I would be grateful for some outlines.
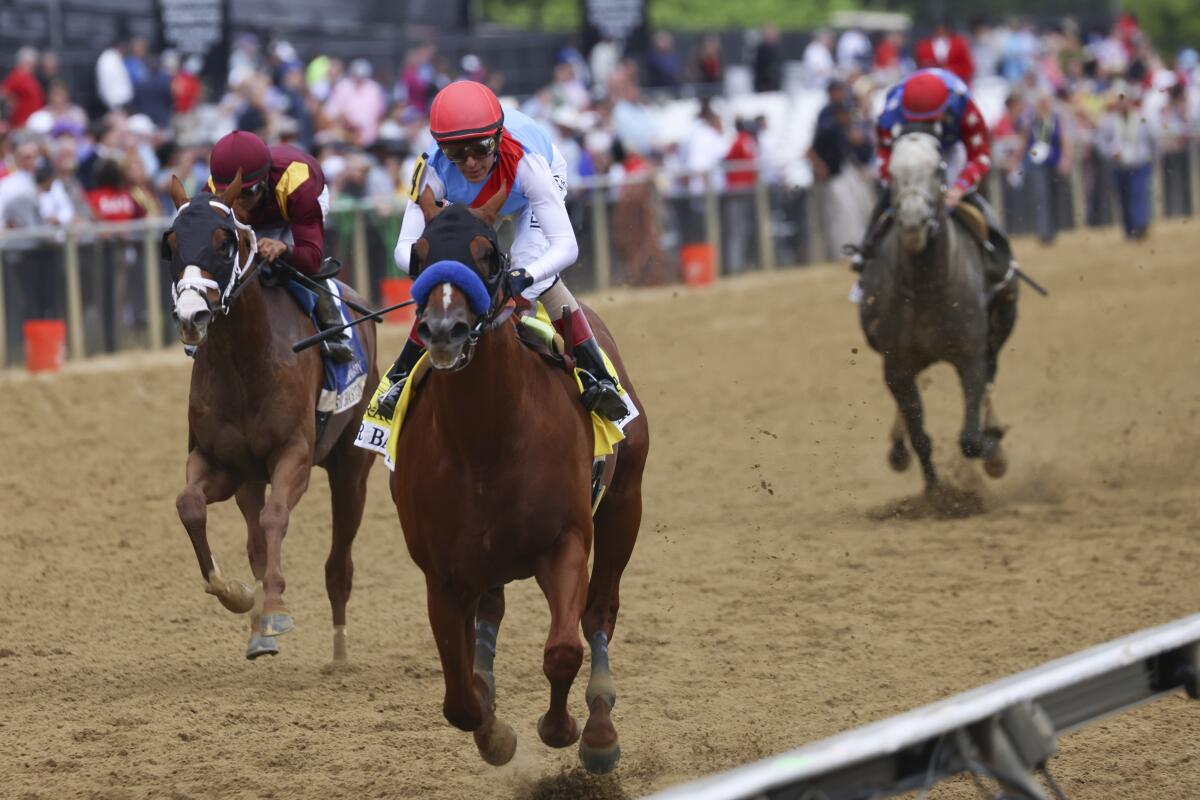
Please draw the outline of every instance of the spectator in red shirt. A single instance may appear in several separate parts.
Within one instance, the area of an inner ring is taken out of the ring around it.
[[[723,260],[726,273],[734,273],[745,270],[753,263],[755,242],[755,202],[753,188],[758,178],[758,144],[752,125],[742,118],[735,122],[736,136],[725,157],[727,195],[722,198],[723,214],[722,228]]]
[[[34,71],[38,57],[37,51],[30,47],[23,47],[18,51],[15,65],[1,85],[0,89],[12,105],[12,112],[10,116],[10,126],[15,129],[23,127],[29,117],[45,105],[45,99],[42,87]]]
[[[95,167],[94,188],[86,192],[85,196],[97,220],[106,221],[127,221],[144,216],[144,211],[135,200],[129,189],[125,174],[119,162],[113,159],[103,158],[98,160]]]
[[[748,124],[743,119],[736,122],[736,136],[724,160],[732,166],[726,174],[726,185],[731,189],[747,189],[753,187],[757,180],[758,143]]]
[[[951,32],[945,22],[939,22],[930,37],[918,42],[914,53],[918,68],[943,68],[956,75],[969,86],[973,79],[974,65],[968,41],[962,36]]]

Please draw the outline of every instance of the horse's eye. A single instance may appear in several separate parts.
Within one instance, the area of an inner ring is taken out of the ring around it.
[[[228,239],[223,248],[223,254],[225,258],[232,259],[235,257],[237,250],[235,241]]]

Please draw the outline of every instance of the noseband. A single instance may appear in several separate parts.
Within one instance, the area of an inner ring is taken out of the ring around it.
[[[260,264],[257,260],[257,237],[252,227],[238,220],[232,208],[219,200],[211,197],[207,202],[212,208],[225,214],[225,218],[212,227],[231,229],[235,238],[236,248],[232,273],[226,285],[222,287],[218,281],[198,275],[187,275],[185,266],[183,277],[171,283],[174,312],[177,316],[178,302],[185,292],[191,291],[199,295],[210,314],[219,311],[228,316],[237,297],[241,293]],[[174,231],[181,215],[191,205],[190,201],[180,206],[171,227],[163,234],[162,255],[169,259],[170,255],[166,241],[169,234]],[[214,309],[208,299],[208,293],[211,289],[220,292],[220,304]],[[242,233],[249,236],[249,247],[244,262],[241,255]],[[201,268],[200,265],[186,265]]]

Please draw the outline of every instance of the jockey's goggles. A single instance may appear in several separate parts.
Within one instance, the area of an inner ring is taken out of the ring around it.
[[[498,136],[492,136],[484,139],[453,141],[439,143],[439,147],[448,160],[454,163],[462,163],[469,158],[482,159],[491,155],[496,151],[498,143]]]
[[[259,181],[251,186],[243,188],[240,193],[241,197],[249,200],[257,197],[265,189],[265,181]]]

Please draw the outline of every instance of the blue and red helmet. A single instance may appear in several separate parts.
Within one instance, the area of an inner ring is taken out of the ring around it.
[[[901,108],[906,119],[914,121],[925,121],[937,119],[942,116],[949,104],[951,97],[951,93],[944,80],[934,72],[922,71],[913,74],[904,85],[901,98]]]

